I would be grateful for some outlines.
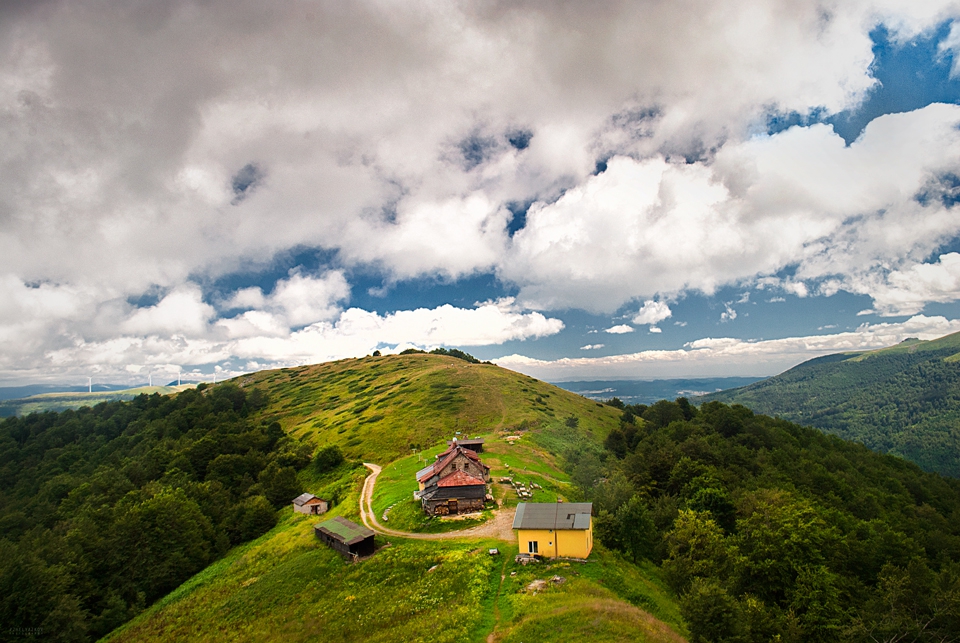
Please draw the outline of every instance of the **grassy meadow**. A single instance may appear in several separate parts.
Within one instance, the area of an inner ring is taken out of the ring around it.
[[[503,547],[501,541],[469,540],[424,541],[377,538],[377,554],[353,565],[315,539],[311,527],[317,519],[287,512],[276,529],[252,543],[239,547],[173,592],[149,610],[105,639],[114,643],[149,641],[311,641],[376,642],[409,641],[468,642],[497,641],[678,641],[683,628],[676,607],[650,567],[637,570],[609,551],[597,550],[586,563],[564,561],[523,566],[513,562],[516,546]],[[489,547],[501,547],[500,556],[489,556]]]
[[[584,434],[601,440],[618,423],[618,411],[535,379],[488,364],[473,364],[453,357],[419,354],[352,359],[296,368],[260,372],[238,379],[243,386],[256,386],[269,394],[271,403],[264,415],[278,419],[288,433],[316,445],[337,444],[349,458],[385,465],[412,452],[412,448],[427,449],[443,444],[460,430],[462,435],[484,435],[503,430],[543,429],[561,425],[566,418],[576,415]]]
[[[413,641],[676,641],[684,631],[677,606],[659,581],[654,567],[635,567],[599,546],[586,563],[564,561],[522,566],[514,562],[517,545],[482,539],[419,540],[377,536],[377,553],[352,565],[314,538],[312,526],[338,514],[359,522],[359,494],[367,471],[359,462],[372,461],[383,465],[372,504],[378,518],[390,507],[386,526],[403,531],[440,532],[466,528],[489,518],[490,512],[460,520],[425,519],[412,495],[417,486],[414,475],[441,451],[455,433],[486,438],[482,460],[492,467],[494,495],[507,507],[519,501],[512,487],[495,482],[505,476],[544,487],[533,500],[552,502],[565,494],[570,480],[560,467],[560,453],[574,440],[601,441],[618,422],[618,411],[544,383],[491,365],[478,365],[442,355],[408,355],[351,360],[244,376],[240,383],[266,390],[271,402],[261,413],[265,421],[279,421],[288,433],[315,448],[337,444],[349,459],[338,468],[320,475],[311,465],[298,474],[307,491],[339,501],[324,517],[304,516],[282,508],[279,525],[259,539],[237,548],[108,637],[107,641],[335,641],[339,643]],[[489,556],[490,547],[499,547],[500,556]]]

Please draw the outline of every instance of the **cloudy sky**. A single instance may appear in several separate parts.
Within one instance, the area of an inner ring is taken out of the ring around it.
[[[325,2],[2,0],[0,4],[0,384],[157,381],[182,373],[204,378],[409,348],[455,347],[547,380],[774,374],[812,356],[960,332],[960,195],[960,3],[931,0],[654,0],[631,2]]]

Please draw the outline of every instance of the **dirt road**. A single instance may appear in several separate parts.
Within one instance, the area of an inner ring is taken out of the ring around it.
[[[381,534],[415,539],[432,540],[467,538],[495,538],[510,542],[515,539],[512,527],[516,508],[495,510],[493,519],[481,525],[458,531],[433,534],[403,532],[384,527],[378,522],[375,514],[372,509],[372,499],[375,482],[382,469],[379,465],[368,463],[363,464],[372,471],[365,479],[360,499],[360,510],[363,523],[369,528]]]

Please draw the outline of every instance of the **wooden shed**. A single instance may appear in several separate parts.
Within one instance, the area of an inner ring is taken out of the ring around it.
[[[293,500],[293,511],[305,514],[316,515],[326,513],[329,508],[329,503],[325,500],[308,493],[304,493]]]
[[[374,540],[375,534],[372,530],[338,516],[314,526],[315,535],[323,542],[335,550],[348,557],[355,558],[372,555],[375,549]]]
[[[484,438],[475,438],[471,439],[467,438],[455,438],[446,443],[450,447],[457,445],[470,450],[476,453],[479,453],[483,452]]]

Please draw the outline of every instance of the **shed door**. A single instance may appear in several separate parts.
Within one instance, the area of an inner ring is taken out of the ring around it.
[[[456,499],[451,499],[448,501],[448,505],[450,513],[458,513],[458,500]]]

